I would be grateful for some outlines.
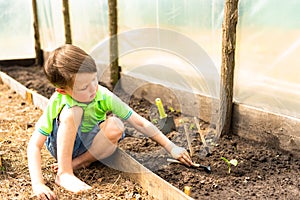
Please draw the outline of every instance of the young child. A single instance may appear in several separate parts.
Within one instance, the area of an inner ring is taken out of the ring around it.
[[[183,148],[177,146],[172,142],[151,123],[136,113],[126,104],[106,88],[98,85],[96,65],[92,57],[78,47],[71,45],[65,45],[58,48],[51,53],[44,66],[44,71],[48,80],[56,87],[56,91],[50,99],[47,107],[37,123],[36,128],[29,142],[27,151],[29,168],[33,191],[36,196],[41,199],[56,199],[56,195],[46,186],[42,177],[41,162],[41,150],[44,144],[57,161],[57,172],[55,183],[69,191],[76,193],[90,189],[91,187],[82,181],[73,174],[73,170],[89,166],[92,162],[106,158],[112,154],[117,148],[117,144],[124,131],[124,126],[120,119],[126,120],[136,129],[160,144],[163,147],[176,159],[189,166],[193,164],[187,151]],[[119,117],[106,117],[107,111],[110,111]]]

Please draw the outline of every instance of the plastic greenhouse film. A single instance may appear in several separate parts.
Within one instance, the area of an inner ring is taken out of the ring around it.
[[[237,56],[235,91],[235,100],[241,103],[256,107],[267,111],[299,118],[300,116],[300,80],[299,61],[298,57],[300,53],[300,15],[297,9],[300,5],[300,1],[287,1],[273,0],[257,1],[245,0],[240,2],[240,8],[239,12],[240,16],[238,25]]]

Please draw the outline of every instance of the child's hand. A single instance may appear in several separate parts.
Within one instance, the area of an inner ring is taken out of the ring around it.
[[[37,196],[38,199],[45,200],[55,200],[57,199],[55,194],[51,190],[51,189],[44,184],[40,183],[32,185],[34,195]]]
[[[183,148],[175,145],[171,150],[171,152],[170,152],[173,158],[177,159],[178,160],[184,164],[188,166],[191,166],[193,163],[187,151]]]

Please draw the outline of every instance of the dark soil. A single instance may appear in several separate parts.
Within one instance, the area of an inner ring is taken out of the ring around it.
[[[193,157],[194,162],[211,167],[212,173],[207,173],[201,168],[189,168],[179,164],[166,162],[166,160],[171,157],[158,145],[150,139],[143,136],[125,123],[127,136],[120,144],[120,147],[137,160],[162,178],[181,190],[186,186],[191,186],[191,196],[196,199],[299,199],[300,193],[300,180],[299,176],[300,168],[300,159],[287,152],[270,146],[268,142],[263,143],[259,143],[242,138],[236,135],[230,135],[224,136],[216,140],[214,127],[206,122],[200,120],[201,131],[198,131],[193,118],[168,110],[168,114],[174,117],[176,123],[177,131],[173,131],[167,135],[173,142],[188,149],[187,138],[185,134],[185,130],[189,133],[189,137],[192,141]],[[24,85],[37,91],[44,96],[49,97],[55,89],[44,80],[42,70],[38,67],[23,68],[17,67],[9,69],[5,68],[1,69],[19,81]],[[157,111],[153,105],[143,99],[138,99],[133,96],[131,98],[130,105],[137,112],[151,121],[156,125],[158,120]],[[237,166],[231,166],[231,172],[228,174],[228,165],[220,158],[225,156],[228,160],[235,159],[239,162]],[[205,135],[206,141],[210,146],[210,154],[207,156],[198,132]],[[84,172],[84,175],[91,173],[96,174],[94,170],[99,170],[92,168],[90,172]],[[28,182],[28,177],[23,178]],[[121,99],[124,94],[120,94]],[[36,111],[38,116],[40,111]]]

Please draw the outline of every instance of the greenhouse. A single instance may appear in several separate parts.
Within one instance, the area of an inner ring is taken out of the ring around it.
[[[67,199],[273,199],[296,199],[300,194],[299,174],[300,170],[300,74],[298,56],[300,52],[300,15],[298,11],[300,4],[298,0],[281,1],[277,0],[151,0],[89,0],[85,1],[73,0],[54,1],[20,0],[6,1],[0,0],[1,15],[0,48],[0,92],[1,96],[0,131],[0,165],[1,199],[55,199],[49,192],[39,193],[34,188],[29,144],[39,120],[48,109],[54,92],[73,97],[75,92],[65,94],[66,89],[49,83],[45,68],[53,57],[53,52],[66,45],[77,47],[91,57],[96,67],[97,88],[107,88],[112,97],[112,107],[106,116],[120,118],[124,130],[114,152],[109,156],[94,162],[89,166],[74,171],[75,176],[93,188],[78,194],[59,182],[53,166],[66,166],[57,158],[53,158],[46,148],[41,149],[44,182],[58,198]],[[135,127],[132,117],[136,114],[150,123],[153,131],[157,129],[162,139],[156,139],[158,134]],[[169,141],[180,149],[184,149],[188,156],[182,151],[176,155],[161,141]],[[121,117],[119,109],[124,109],[118,99],[132,110],[128,117]],[[85,85],[76,75],[73,88]],[[85,66],[86,59],[80,67]]]

